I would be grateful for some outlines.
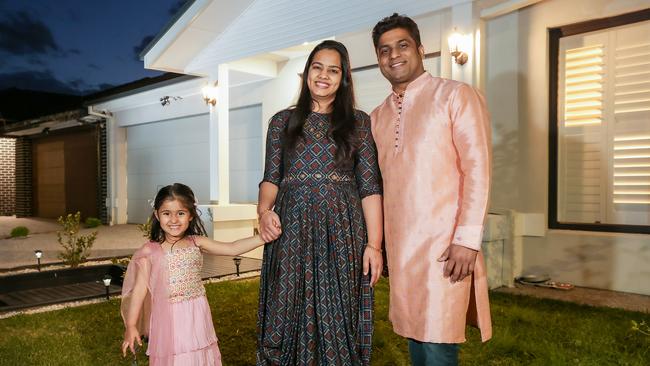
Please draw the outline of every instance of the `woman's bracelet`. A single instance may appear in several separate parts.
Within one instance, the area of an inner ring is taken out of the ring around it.
[[[263,210],[259,215],[259,219],[262,219],[265,214],[272,212],[273,211],[269,208],[267,208]]]
[[[365,246],[368,248],[370,248],[374,250],[380,252],[378,253],[382,253],[382,249],[381,248],[377,248],[368,244]]]

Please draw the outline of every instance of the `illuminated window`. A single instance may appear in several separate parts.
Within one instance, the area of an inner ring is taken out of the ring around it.
[[[560,228],[564,225],[575,226],[566,228],[642,232],[647,232],[650,221],[650,21],[634,21],[634,23],[559,37],[557,48],[557,115],[551,127],[552,136],[556,135],[554,150],[551,154],[552,164],[550,209],[555,211],[550,216],[550,226]],[[630,230],[620,229],[625,227],[635,227]]]

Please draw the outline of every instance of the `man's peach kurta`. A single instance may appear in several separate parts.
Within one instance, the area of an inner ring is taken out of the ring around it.
[[[372,113],[372,131],[377,147],[384,188],[385,235],[390,285],[390,305],[389,316],[396,334],[423,342],[442,343],[460,343],[465,341],[465,327],[467,323],[479,326],[483,342],[491,338],[491,323],[486,272],[482,252],[477,256],[474,274],[455,284],[443,276],[444,262],[436,261],[452,242],[480,251],[483,224],[488,201],[490,177],[490,131],[488,114],[483,96],[466,84],[451,80],[436,78],[426,72],[409,84],[403,96],[392,93]]]

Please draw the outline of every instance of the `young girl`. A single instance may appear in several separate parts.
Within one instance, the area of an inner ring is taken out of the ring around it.
[[[163,188],[157,193],[153,208],[150,241],[142,246],[133,256],[125,275],[121,310],[126,329],[122,346],[123,356],[129,348],[134,353],[135,343],[141,345],[140,335],[149,335],[148,353],[151,365],[221,365],[221,358],[209,307],[200,275],[202,264],[202,252],[218,255],[237,255],[251,250],[265,243],[257,236],[226,243],[213,241],[206,237],[205,229],[197,213],[195,196],[190,188],[184,184],[176,183]]]

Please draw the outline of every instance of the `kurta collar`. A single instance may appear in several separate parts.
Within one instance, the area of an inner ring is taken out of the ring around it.
[[[423,73],[414,80],[408,84],[404,92],[401,96],[403,97],[406,93],[411,93],[422,88],[422,86],[426,84],[432,77],[429,73],[430,72],[426,71]],[[400,94],[392,90],[393,95],[398,98],[400,97]]]

